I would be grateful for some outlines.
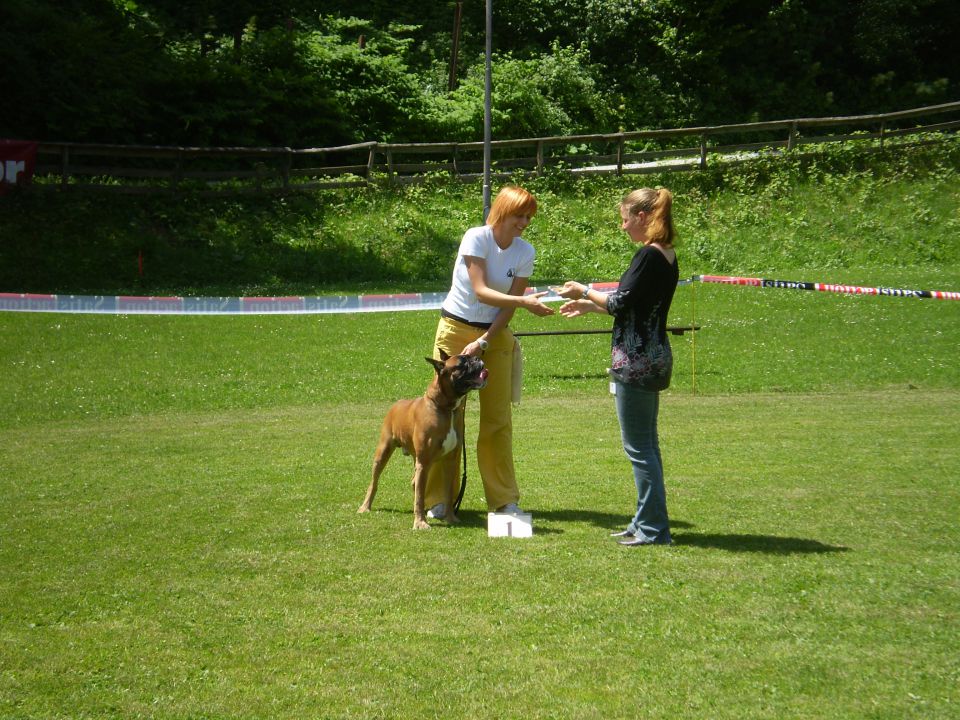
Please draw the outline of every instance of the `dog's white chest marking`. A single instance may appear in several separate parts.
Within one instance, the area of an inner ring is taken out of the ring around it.
[[[455,428],[452,424],[443,442],[442,449],[442,454],[444,455],[456,448],[458,441],[457,433]]]

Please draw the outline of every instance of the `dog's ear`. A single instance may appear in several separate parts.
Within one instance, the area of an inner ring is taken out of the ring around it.
[[[435,371],[439,374],[445,366],[444,361],[433,359],[435,358],[426,357],[427,362],[428,362],[434,366]]]
[[[439,348],[437,348],[441,361],[446,362],[449,358],[450,357],[443,349]]]

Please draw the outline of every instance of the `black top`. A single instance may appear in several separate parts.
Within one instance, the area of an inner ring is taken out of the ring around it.
[[[610,376],[616,381],[654,391],[666,389],[671,379],[673,360],[666,329],[667,317],[679,278],[678,261],[669,262],[660,250],[651,246],[643,246],[635,254],[629,267],[620,279],[618,289],[608,296],[607,311],[614,319]]]

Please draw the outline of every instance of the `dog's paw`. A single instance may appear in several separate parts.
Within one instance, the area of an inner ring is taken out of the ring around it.
[[[370,511],[370,507],[368,505],[364,504],[365,505],[361,505],[357,511],[358,514],[366,513]]]
[[[425,520],[421,519],[415,519],[413,524],[413,528],[417,530],[428,530],[432,528]]]
[[[448,524],[457,524],[461,523],[460,518],[456,515],[452,513],[448,513],[445,519]]]

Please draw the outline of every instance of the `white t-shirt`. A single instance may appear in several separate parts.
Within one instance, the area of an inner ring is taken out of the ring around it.
[[[536,252],[532,245],[517,236],[508,248],[502,250],[495,241],[492,227],[486,225],[467,229],[461,242],[454,268],[451,288],[442,305],[446,311],[470,322],[492,323],[500,308],[481,303],[474,292],[464,257],[468,256],[485,259],[486,263],[486,282],[489,287],[503,293],[508,293],[515,277],[529,278],[532,274]]]

